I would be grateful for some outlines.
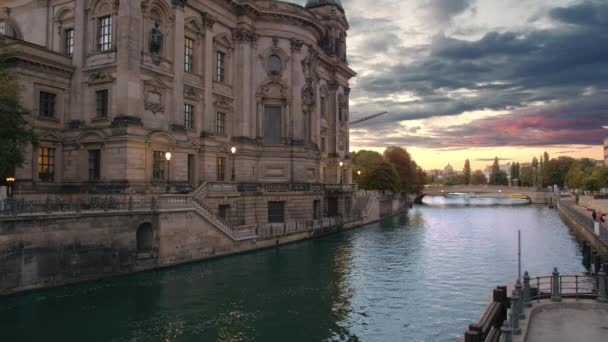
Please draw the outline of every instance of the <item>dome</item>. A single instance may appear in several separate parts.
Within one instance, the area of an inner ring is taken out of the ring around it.
[[[340,0],[307,0],[305,6],[307,8],[312,8],[327,5],[333,5],[337,6],[340,11],[344,13],[344,10],[342,4]]]

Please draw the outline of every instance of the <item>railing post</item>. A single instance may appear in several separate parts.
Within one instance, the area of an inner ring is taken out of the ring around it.
[[[524,308],[524,298],[522,289],[522,285],[520,279],[517,279],[515,286],[515,290],[517,291],[519,297],[517,305],[517,311],[519,319],[525,319]]]
[[[524,280],[523,287],[523,301],[525,306],[527,307],[531,307],[532,305],[530,301],[530,277],[528,271],[524,271],[523,282]]]
[[[510,328],[507,320],[506,319],[503,323],[502,327],[500,328],[501,332],[500,342],[512,342],[512,332],[511,328]]]
[[[519,315],[518,310],[520,297],[517,291],[518,290],[514,288],[512,291],[511,302],[510,317],[512,333],[514,335],[518,335],[521,333],[521,329],[519,327]]]
[[[560,283],[559,273],[557,267],[554,267],[554,269],[552,273],[552,286],[551,301],[558,302],[562,301],[561,300]]]
[[[597,275],[598,277],[598,294],[597,301],[601,303],[606,303],[608,302],[606,285],[606,274],[601,268]]]

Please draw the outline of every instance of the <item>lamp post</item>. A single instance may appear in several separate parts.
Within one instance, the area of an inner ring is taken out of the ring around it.
[[[171,152],[166,152],[165,154],[165,158],[167,162],[167,168],[166,187],[166,192],[169,192],[169,187],[170,189],[169,183],[170,177],[169,179],[170,165],[170,161],[172,156]]]
[[[230,150],[232,155],[232,168],[231,181],[234,182],[235,180],[235,158],[236,150],[237,150],[235,146],[232,146]]]
[[[15,178],[13,177],[7,177],[6,180],[8,186],[7,187],[7,194],[9,199],[12,199],[13,195],[13,185],[15,181]]]
[[[341,160],[339,163],[340,180],[340,184],[343,184],[343,178],[342,173],[343,173],[342,171],[343,163]]]

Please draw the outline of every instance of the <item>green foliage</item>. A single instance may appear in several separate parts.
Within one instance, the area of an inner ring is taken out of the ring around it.
[[[508,178],[506,172],[500,170],[498,157],[495,157],[494,163],[493,163],[489,181],[490,186],[491,185],[508,185]]]
[[[522,186],[531,187],[535,185],[535,181],[534,170],[532,166],[523,166],[519,171],[519,185]]]
[[[472,175],[471,177],[470,184],[475,185],[486,185],[488,182],[487,178],[484,173],[480,170],[476,170]]]
[[[471,168],[469,159],[466,159],[465,162],[463,170],[463,184],[470,184],[471,180]]]
[[[383,160],[382,160],[374,166],[370,171],[361,177],[360,187],[367,190],[382,190],[399,191],[400,183],[399,176],[393,165]]]
[[[563,187],[567,174],[571,168],[576,162],[576,160],[570,157],[563,156],[556,159],[552,159],[548,161],[543,162],[543,187],[557,185],[560,187]]]
[[[24,151],[27,145],[32,144],[36,144],[37,140],[35,135],[23,117],[29,113],[21,106],[19,99],[19,88],[17,84],[11,77],[8,67],[8,60],[12,56],[12,52],[6,48],[3,38],[0,38],[0,180],[10,176],[14,176],[14,172],[15,168],[21,166],[24,161]]]
[[[461,185],[465,184],[465,179],[464,175],[458,175],[454,173],[452,173],[444,178],[444,185],[448,186],[451,185]]]
[[[399,191],[411,193],[420,193],[423,189],[426,178],[422,171],[411,157],[407,150],[403,148],[394,146],[388,146],[384,152],[384,159],[393,165],[399,177],[400,181]]]
[[[351,153],[352,161],[352,171],[353,179],[357,184],[361,185],[361,181],[364,175],[368,174],[377,164],[383,161],[383,156],[379,153],[374,151],[364,150],[359,150],[361,151]],[[358,175],[357,171],[361,171],[361,176]]]

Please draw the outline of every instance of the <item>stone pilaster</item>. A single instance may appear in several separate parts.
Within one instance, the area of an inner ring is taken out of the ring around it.
[[[236,69],[234,81],[235,89],[235,97],[237,100],[235,104],[235,128],[233,131],[233,136],[253,136],[250,132],[252,124],[250,109],[252,99],[251,92],[252,62],[251,57],[252,51],[251,44],[257,40],[257,36],[254,31],[244,27],[240,27],[232,30],[233,41],[236,45],[235,52],[235,63]]]
[[[213,27],[215,20],[212,16],[207,13],[203,13],[202,17],[206,31],[204,36],[205,38],[203,47],[204,59],[204,101],[203,130],[204,132],[214,133],[214,122],[215,114],[213,104],[213,81],[215,77],[214,58]]]
[[[85,31],[82,29],[74,29],[74,48],[72,58],[72,62],[77,71],[73,74],[70,98],[70,108],[67,114],[66,122],[73,120],[79,120],[86,121],[86,111],[83,110],[83,105],[84,97],[82,84],[83,80],[82,70],[85,56],[85,48],[86,44],[85,39]],[[74,26],[76,28],[85,28],[85,0],[76,0],[75,3]]]
[[[118,10],[116,35],[117,39],[117,83],[115,99],[118,116],[142,116],[138,111],[141,96],[141,74],[139,66],[141,62],[141,29],[142,25],[141,0],[135,0],[123,1],[120,2]]]
[[[169,122],[170,124],[183,125],[184,123],[184,49],[185,45],[184,24],[184,8],[185,0],[173,0],[174,12],[175,12],[173,49],[174,53],[174,61],[173,65],[174,69],[173,105],[172,113]]]

